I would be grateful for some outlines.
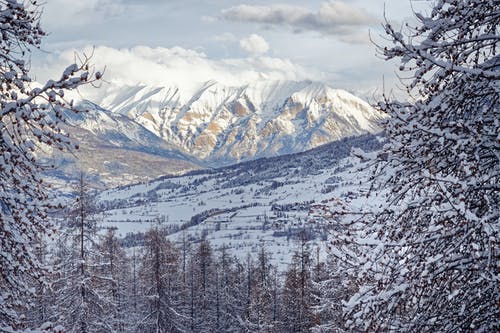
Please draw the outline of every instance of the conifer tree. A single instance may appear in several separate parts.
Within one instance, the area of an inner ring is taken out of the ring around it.
[[[133,253],[128,257],[127,263],[129,275],[125,277],[125,292],[124,290],[125,302],[124,313],[126,317],[125,323],[126,327],[126,332],[134,332],[137,325],[141,318],[140,307],[141,303],[140,290],[140,278],[139,274],[140,260],[138,250],[134,247],[131,252]]]
[[[290,267],[286,274],[285,283],[283,287],[282,296],[283,301],[282,308],[282,321],[285,329],[291,332],[308,332],[314,325],[314,293],[311,270],[311,253],[303,234],[300,247],[294,254]]]
[[[96,262],[100,276],[105,277],[97,287],[102,291],[102,296],[109,300],[108,305],[105,309],[105,315],[109,324],[115,332],[125,332],[127,327],[128,294],[127,293],[128,282],[130,274],[127,257],[120,244],[115,234],[115,229],[108,229],[106,233],[97,247],[97,255]]]
[[[29,305],[24,312],[26,319],[26,327],[40,327],[44,324],[53,320],[51,309],[51,307],[54,302],[54,294],[50,284],[50,277],[48,282],[43,280],[39,281],[32,281],[31,284],[35,290],[35,294],[26,298],[26,304]],[[49,261],[50,256],[49,247],[46,241],[41,238],[36,246],[35,254],[41,266],[49,277],[52,271],[50,262]]]
[[[213,331],[217,320],[217,293],[215,277],[215,269],[213,251],[210,243],[206,240],[202,240],[198,245],[197,249],[192,253],[191,262],[192,267],[191,278],[191,286],[193,306],[190,316],[194,316],[193,321],[195,332]]]
[[[299,271],[296,260],[290,264],[290,265],[287,271],[283,287],[281,292],[280,331],[283,332],[301,332],[300,314],[302,310],[301,305],[297,297],[298,292],[300,288],[300,282]]]
[[[216,307],[216,322],[215,329],[219,332],[240,332],[242,328],[241,323],[239,319],[242,313],[240,284],[242,279],[240,275],[240,268],[236,259],[228,253],[225,245],[223,245],[219,251],[216,267],[216,280],[217,290],[216,292],[218,296]]]
[[[81,173],[77,189],[77,197],[68,214],[67,223],[60,229],[60,247],[55,257],[55,273],[53,287],[57,292],[53,309],[55,320],[64,327],[66,333],[115,332],[107,317],[107,309],[112,308],[111,300],[107,298],[102,287],[111,277],[102,274],[101,254],[98,250],[97,241],[97,224],[93,216],[95,209],[93,197],[82,174]]]
[[[438,0],[427,13],[416,13],[416,26],[405,25],[403,31],[387,22],[384,29],[393,45],[380,48],[385,59],[400,59],[400,70],[409,78],[405,83],[410,97],[405,102],[385,100],[379,107],[389,115],[384,125],[388,141],[379,156],[374,187],[382,198],[369,199],[386,203],[378,213],[344,224],[347,228],[334,238],[339,257],[345,263],[344,267],[357,282],[359,289],[345,306],[347,328],[351,330],[414,332],[439,332],[498,331],[500,327],[498,276],[499,268],[500,144],[498,139],[500,112],[499,94],[500,60],[497,51],[500,40],[500,2],[488,0]]]
[[[335,332],[349,332],[345,328],[342,307],[343,303],[349,300],[349,299],[355,291],[355,287],[347,274],[343,270],[339,264],[337,259],[334,255],[329,255],[325,262],[317,261],[314,271],[313,285],[314,303],[313,311],[314,313],[314,325],[311,331],[316,333]]]
[[[142,263],[140,274],[142,294],[144,299],[141,305],[141,310],[142,317],[137,326],[137,331],[144,332],[167,333],[181,332],[183,329],[181,318],[177,310],[176,297],[178,290],[178,286],[177,281],[179,281],[178,266],[179,255],[178,251],[173,244],[166,239],[167,231],[157,225],[150,229],[145,235]]]
[[[240,284],[242,292],[242,306],[243,310],[241,316],[241,320],[244,332],[253,332],[254,327],[251,321],[252,313],[252,302],[254,283],[254,263],[250,253],[248,253],[244,265],[241,266],[241,273],[242,280]]]
[[[18,314],[26,305],[26,297],[32,295],[31,281],[44,279],[41,266],[33,251],[34,245],[45,236],[52,233],[53,229],[48,223],[48,214],[53,208],[41,173],[46,166],[39,159],[42,146],[65,150],[75,146],[62,131],[60,126],[64,119],[64,112],[69,110],[81,111],[64,100],[64,92],[100,78],[100,72],[93,76],[89,69],[88,58],[84,58],[82,64],[69,66],[59,79],[50,81],[37,87],[31,85],[29,55],[33,48],[39,48],[45,33],[39,25],[40,12],[35,1],[1,0],[0,5],[0,104],[0,330],[14,330],[22,325]]]
[[[249,321],[251,324],[254,332],[272,332],[274,324],[275,318],[273,310],[274,303],[273,302],[273,285],[272,266],[270,262],[269,254],[266,252],[265,247],[261,245],[256,264],[253,269],[252,280],[253,287],[252,285],[250,312]]]

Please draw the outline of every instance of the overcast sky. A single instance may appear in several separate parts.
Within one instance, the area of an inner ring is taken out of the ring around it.
[[[376,49],[369,39],[369,30],[374,39],[383,42],[381,24],[384,20],[384,4],[387,17],[399,23],[412,17],[410,0],[350,0],[336,1],[314,0],[305,1],[291,0],[276,0],[255,1],[233,0],[47,0],[42,13],[42,26],[50,35],[45,39],[42,52],[37,52],[32,58],[34,70],[39,79],[44,79],[58,71],[62,65],[72,61],[74,52],[96,47],[94,61],[98,67],[106,66],[107,80],[114,82],[160,84],[190,80],[217,80],[227,84],[238,84],[257,79],[308,79],[326,82],[337,88],[343,88],[362,94],[369,90],[382,87],[383,76],[388,87],[393,85],[395,64],[388,64],[376,57]]]

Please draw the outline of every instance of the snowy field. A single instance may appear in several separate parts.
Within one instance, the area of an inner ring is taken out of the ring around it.
[[[332,222],[325,218],[320,208],[337,199],[354,207],[365,207],[369,204],[358,195],[367,188],[366,173],[358,170],[361,166],[355,157],[335,158],[328,151],[313,151],[300,157],[292,156],[215,170],[205,171],[183,176],[166,178],[132,186],[128,186],[104,192],[97,199],[103,211],[98,217],[102,228],[117,228],[119,236],[124,237],[131,234],[146,232],[153,225],[159,224],[169,229],[171,241],[179,242],[186,238],[193,242],[207,238],[216,248],[224,246],[240,257],[257,252],[263,244],[270,253],[275,263],[285,266],[302,240],[301,232],[305,232],[310,248],[319,248],[323,256]],[[324,163],[324,154],[329,154],[331,163]]]

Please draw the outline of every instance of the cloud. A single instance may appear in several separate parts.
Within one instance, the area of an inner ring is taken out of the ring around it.
[[[83,1],[65,0],[51,0],[43,5],[42,23],[50,31],[61,29],[70,26],[86,26],[107,20],[111,18],[123,16],[127,15],[131,12],[135,12],[135,7],[125,3],[121,0],[87,0]]]
[[[296,32],[307,31],[316,31],[325,34],[340,36],[342,40],[349,42],[348,36],[359,34],[359,30],[377,22],[376,18],[363,9],[354,7],[342,1],[334,1],[322,3],[318,11],[314,12],[304,7],[280,4],[266,6],[250,5],[244,4],[228,8],[221,12],[223,18],[230,21],[251,22],[290,27]],[[352,43],[358,43],[360,38],[352,39]]]
[[[251,34],[251,35],[247,37],[240,40],[240,47],[246,52],[254,55],[266,53],[269,49],[269,45],[264,38],[256,34]]]
[[[173,87],[178,88],[187,95],[194,93],[203,83],[212,80],[228,86],[239,86],[261,80],[314,80],[318,79],[314,71],[302,67],[287,59],[259,56],[248,58],[209,59],[204,53],[179,47],[166,48],[160,47],[154,48],[143,46],[121,49],[101,46],[94,49],[92,59],[98,68],[106,67],[104,78],[107,83],[100,89],[82,89],[82,94],[92,101],[93,97],[98,100],[106,94],[107,89],[113,89],[125,85],[129,86],[143,84],[158,87]],[[49,78],[59,77],[64,67],[74,62],[75,50],[68,50],[51,57],[44,64],[33,69],[36,74],[38,80],[42,82]],[[85,53],[90,54],[93,50],[89,47]]]

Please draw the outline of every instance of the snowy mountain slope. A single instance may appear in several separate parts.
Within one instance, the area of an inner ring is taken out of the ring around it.
[[[101,88],[100,97],[96,97],[93,102],[114,113],[128,116],[179,150],[215,166],[227,165],[256,158],[274,156],[304,151],[345,137],[378,131],[377,122],[382,116],[367,103],[343,90],[333,89],[323,84],[309,81],[262,81],[239,87],[229,87],[213,81],[202,83],[196,91],[183,90],[174,86],[154,87],[143,85],[112,85]]]
[[[59,169],[48,173],[53,178],[65,181],[76,178],[81,170],[93,176],[94,187],[108,188],[130,183],[152,179],[168,174],[179,174],[201,168],[194,159],[179,151],[136,122],[125,116],[109,112],[91,103],[87,102],[85,106],[88,112],[79,114],[67,113],[68,123],[63,128],[79,145],[79,149],[72,154],[62,154],[58,152],[52,152],[51,158],[55,165],[61,165]]]
[[[294,242],[304,230],[310,241],[318,244],[327,238],[329,225],[317,212],[317,207],[331,200],[359,201],[358,205],[366,205],[361,198],[356,198],[354,192],[365,186],[365,174],[358,172],[350,155],[351,147],[360,147],[366,150],[374,150],[381,147],[380,139],[370,134],[358,137],[345,139],[303,153],[251,161],[215,170],[202,170],[176,177],[165,177],[146,183],[105,191],[98,196],[97,201],[102,211],[99,218],[103,227],[116,227],[125,239],[137,241],[140,237],[126,234],[146,231],[153,223],[160,222],[169,228],[173,241],[184,237],[196,241],[204,237],[209,239],[217,246],[224,244],[238,254],[243,256],[258,249],[260,242],[269,247],[276,262],[288,263]]]

